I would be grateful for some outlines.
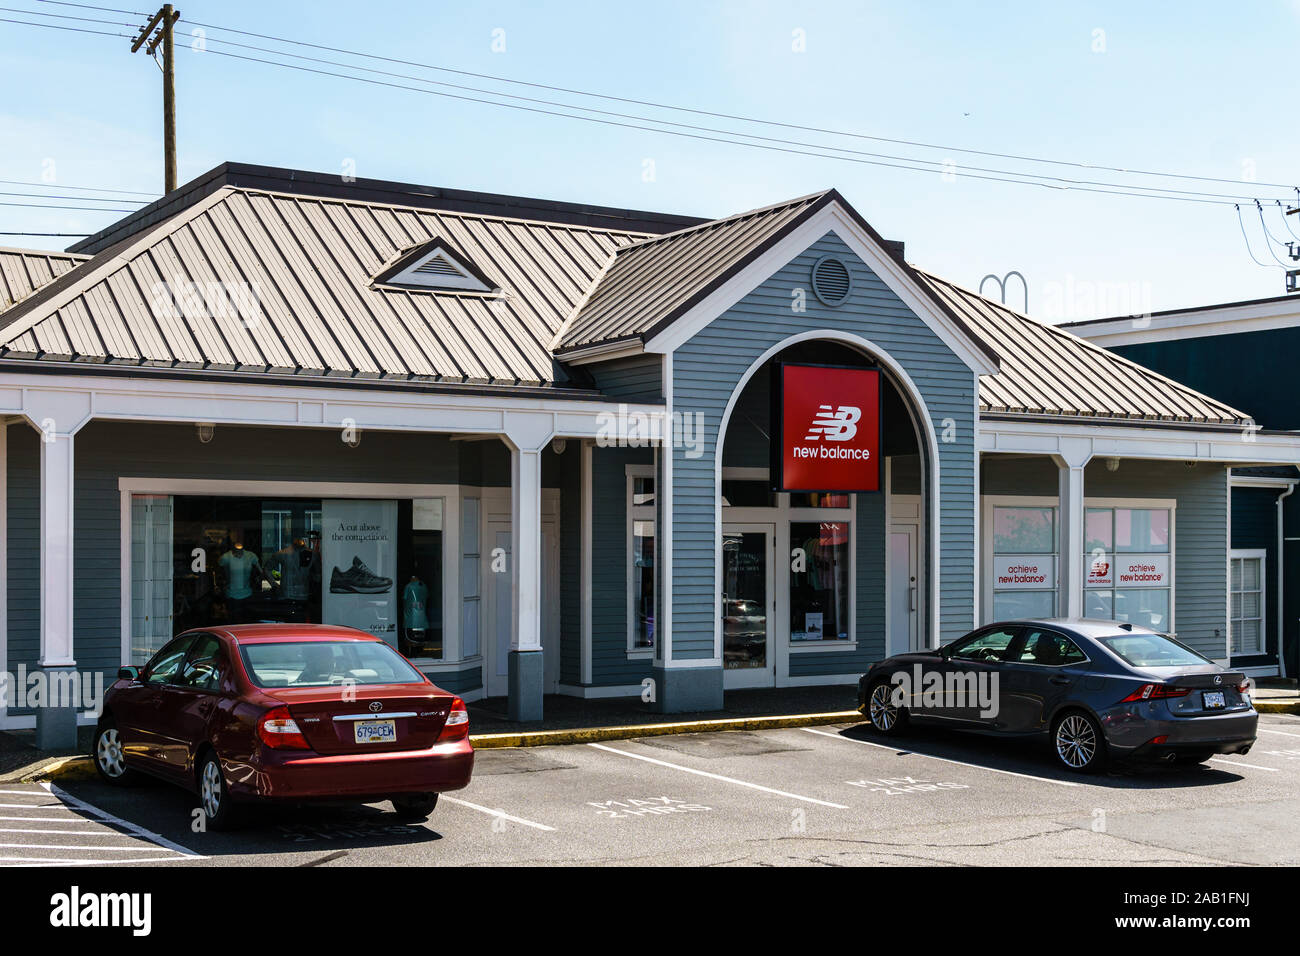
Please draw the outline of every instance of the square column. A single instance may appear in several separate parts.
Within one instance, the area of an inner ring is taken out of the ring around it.
[[[1090,455],[1083,453],[1055,456],[1058,469],[1059,495],[1059,520],[1060,528],[1058,561],[1059,613],[1065,617],[1081,617],[1083,613],[1083,597],[1085,577],[1085,540],[1084,501],[1085,491],[1084,470]]]
[[[539,451],[514,448],[512,452],[512,551],[514,566],[512,589],[513,622],[508,664],[509,717],[515,721],[541,720],[543,711],[543,658],[541,636],[541,455]]]
[[[75,686],[75,665],[73,642],[73,563],[74,439],[72,434],[58,432],[50,422],[41,431],[40,520],[41,536],[40,581],[40,643],[39,666],[45,671],[49,689]],[[39,749],[71,749],[77,745],[77,708],[73,702],[46,700],[36,713],[36,744]]]

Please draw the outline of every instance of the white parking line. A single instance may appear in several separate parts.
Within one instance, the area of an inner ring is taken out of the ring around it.
[[[62,830],[31,828],[0,828],[0,833],[41,834],[66,836],[75,835],[110,836],[117,836],[127,838],[131,838],[129,834],[124,834],[113,831],[89,830]],[[33,821],[37,822],[50,822],[48,821]],[[59,821],[63,822],[74,822],[72,821]]]
[[[87,822],[83,819],[78,817],[63,819],[44,817],[31,817],[0,815],[0,821],[14,821],[37,822],[49,825],[60,824],[75,824]]]
[[[0,843],[0,849],[52,850],[71,851],[119,852],[141,852],[141,846],[112,847],[91,845],[50,844],[10,843]]]
[[[1212,761],[1226,764],[1271,772],[1280,772],[1279,768],[1275,768],[1229,760],[1222,757],[1215,756],[1208,759]]]
[[[913,755],[975,769],[998,773],[1070,787],[1080,786],[1080,782],[1054,779],[1006,770],[928,754],[902,747],[886,745],[870,741],[846,737],[839,734],[808,728],[800,728],[807,732],[830,738],[874,747],[908,755]]]
[[[791,793],[685,766],[617,749],[596,743],[591,743],[587,745],[608,752],[705,777],[792,799],[798,800],[836,809],[851,809],[847,806]]]
[[[136,836],[190,859],[204,859],[205,857],[160,835],[98,808],[73,796],[55,785],[47,783],[42,785],[53,795],[65,803],[95,817],[101,821],[115,825]]]
[[[1263,728],[1257,728],[1257,733],[1268,733],[1292,737],[1300,738],[1300,734],[1291,733]]]
[[[52,858],[5,856],[0,856],[0,863],[15,863],[21,866],[59,866],[72,864],[80,866],[105,865],[112,865],[117,866],[138,863],[173,862],[177,860],[177,856],[157,856],[123,860],[121,859],[97,860],[77,858]]]
[[[486,807],[460,799],[449,797],[445,795],[440,796],[440,800],[471,809],[515,823],[548,832],[554,832],[555,828],[508,814],[503,811]]]
[[[69,809],[61,804],[24,804],[0,803],[0,808],[11,809],[38,810],[66,810]]]

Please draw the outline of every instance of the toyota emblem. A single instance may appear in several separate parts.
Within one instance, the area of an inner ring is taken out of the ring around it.
[[[372,713],[376,713],[380,712],[383,708],[382,702],[378,701],[374,701],[369,704],[369,709]]]

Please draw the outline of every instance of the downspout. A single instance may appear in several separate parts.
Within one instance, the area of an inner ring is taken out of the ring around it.
[[[1295,491],[1296,486],[1294,482],[1276,499],[1277,511],[1277,642],[1279,662],[1279,675],[1283,678],[1287,677],[1285,656],[1284,637],[1285,632],[1284,619],[1284,544],[1283,501]]]

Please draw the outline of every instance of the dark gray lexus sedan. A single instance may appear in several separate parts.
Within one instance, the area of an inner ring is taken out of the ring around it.
[[[859,681],[859,708],[877,732],[890,736],[902,732],[911,720],[1008,735],[1049,734],[1053,751],[1062,765],[1074,772],[1100,771],[1111,758],[1196,763],[1220,753],[1248,753],[1256,738],[1258,716],[1250,701],[1250,684],[1244,674],[1223,668],[1169,636],[1137,626],[1112,621],[1081,619],[1015,620],[988,625],[938,649],[897,655],[875,664]]]

